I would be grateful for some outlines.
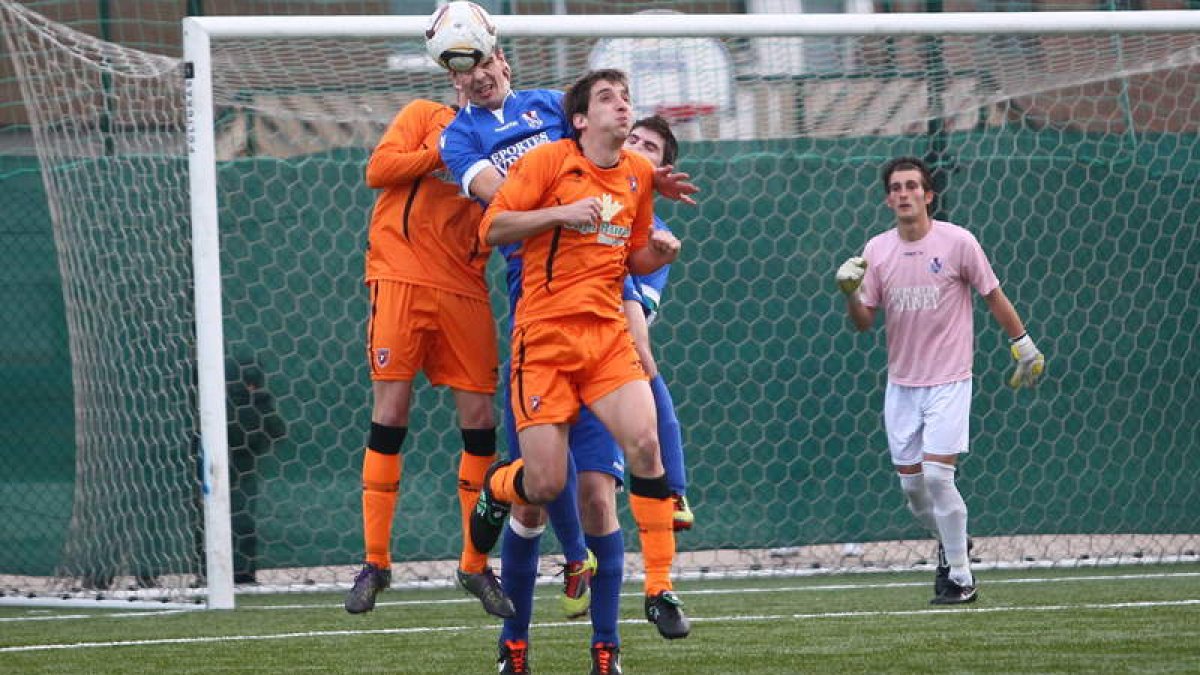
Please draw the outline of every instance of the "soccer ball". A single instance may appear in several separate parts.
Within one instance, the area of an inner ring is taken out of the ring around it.
[[[457,0],[441,7],[432,15],[425,33],[427,52],[438,64],[453,71],[466,72],[493,53],[496,45],[497,30],[489,14],[481,7],[473,2]]]

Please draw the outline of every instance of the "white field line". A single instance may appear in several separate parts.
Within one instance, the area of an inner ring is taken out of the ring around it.
[[[1064,604],[1060,605],[969,608],[950,608],[890,611],[874,611],[765,615],[740,615],[717,617],[690,617],[693,623],[709,623],[856,618],[906,617],[926,615],[963,614],[980,614],[1118,609],[1150,609],[1163,607],[1200,606],[1200,598],[1171,601]],[[244,635],[78,643],[29,645],[0,648],[0,653],[35,652],[124,647],[218,643],[380,635],[423,634],[480,630],[495,631],[496,623],[490,622],[486,624],[433,627],[418,627],[391,629],[320,631],[286,633],[265,635]],[[540,629],[552,629],[567,626],[587,626],[589,622],[569,622],[535,623],[530,627]],[[620,624],[643,624],[642,619],[623,619]]]
[[[705,589],[686,589],[681,591],[682,596],[719,595],[758,593],[793,593],[887,589],[922,587],[930,585],[928,581],[906,581],[902,582],[829,584],[819,585],[748,587]],[[1139,581],[1143,580],[1200,577],[1200,572],[1165,572],[1159,573],[1099,575],[1056,577],[1035,577],[1000,579],[984,579],[987,586],[1007,584],[1031,584],[1073,582],[1086,582]],[[150,617],[195,611],[172,609],[173,610],[131,612],[10,617],[0,618],[0,624],[29,621],[44,621],[98,618],[117,618]],[[407,607],[470,604],[479,602],[473,597],[439,599],[378,601],[376,607]],[[341,605],[328,603],[310,604],[255,605],[239,604],[237,610],[242,611],[253,611],[325,609]],[[621,593],[622,598],[642,598],[642,592],[635,591]]]

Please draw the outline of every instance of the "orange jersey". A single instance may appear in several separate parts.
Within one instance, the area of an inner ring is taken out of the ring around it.
[[[440,135],[456,114],[452,108],[432,101],[417,99],[405,106],[396,117],[370,157],[366,172],[367,186],[383,191],[377,197],[371,220],[366,258],[366,280],[399,281],[431,287],[476,298],[488,298],[484,269],[490,249],[479,244],[476,236],[483,209],[475,201],[462,196],[456,183],[446,171],[438,151]]]
[[[565,139],[533,148],[515,163],[480,224],[480,240],[484,242],[496,214],[506,211],[528,211],[575,202],[588,196],[602,199],[602,223],[585,227],[559,226],[522,241],[520,253],[523,259],[522,296],[516,308],[515,325],[520,326],[539,319],[586,314],[622,321],[622,285],[627,272],[628,254],[647,245],[653,214],[653,166],[646,158],[622,148],[619,161],[613,168],[599,168],[583,155],[575,140]]]

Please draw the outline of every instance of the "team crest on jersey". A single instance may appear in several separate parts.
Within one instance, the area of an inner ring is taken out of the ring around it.
[[[939,257],[933,257],[929,264],[929,269],[931,273],[936,274],[940,273],[943,268],[943,264]]]
[[[638,189],[638,181],[636,176],[630,175],[628,178],[631,193],[637,193]]]
[[[378,367],[386,367],[390,361],[390,348],[377,348],[375,351],[375,362]]]
[[[542,401],[541,397],[537,395],[530,396],[530,407],[533,412],[537,412],[540,408],[541,403]]]
[[[522,120],[530,127],[536,129],[542,127],[544,123],[540,118],[536,110],[531,110],[521,113]]]

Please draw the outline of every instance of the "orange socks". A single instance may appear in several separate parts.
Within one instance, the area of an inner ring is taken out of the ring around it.
[[[524,458],[518,458],[510,463],[499,467],[492,475],[489,486],[493,494],[498,500],[513,504],[520,504],[524,505],[529,503],[521,495],[517,487],[517,477],[524,467]]]
[[[645,569],[645,593],[649,596],[672,588],[670,573],[675,554],[675,541],[673,527],[673,503],[671,498],[656,498],[630,494],[631,510],[638,527]]]
[[[364,537],[366,553],[366,561],[385,569],[390,565],[390,542],[392,525],[397,499],[403,462],[401,454],[385,454],[367,448],[364,458],[362,471],[363,485],[362,504]]]
[[[465,451],[461,453],[458,477],[458,494],[462,523],[463,545],[459,566],[464,572],[475,574],[483,572],[487,565],[488,556],[477,551],[471,543],[469,535],[469,522],[487,470],[495,460],[495,455],[482,456],[474,455]]]

